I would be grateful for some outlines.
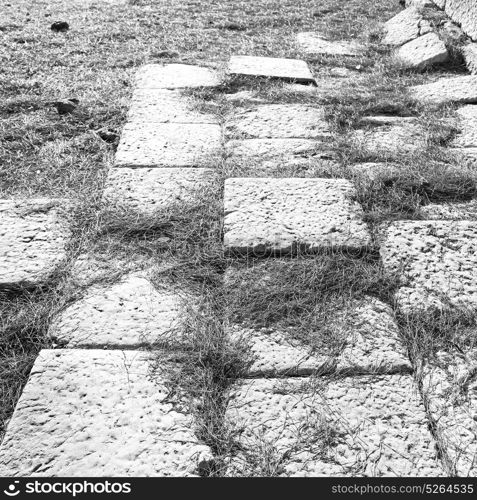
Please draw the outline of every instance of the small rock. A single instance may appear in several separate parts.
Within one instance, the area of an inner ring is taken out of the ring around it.
[[[238,23],[234,22],[224,22],[226,23],[219,24],[217,27],[220,29],[224,29],[234,31],[245,31],[246,27]]]
[[[115,144],[117,145],[119,141],[119,135],[116,130],[105,127],[95,131],[96,134],[104,141],[111,144]]]
[[[164,51],[160,51],[154,54],[154,57],[161,58],[168,58],[172,59],[174,58],[178,58],[180,54],[178,52],[174,51],[166,50],[162,50]]]
[[[57,108],[58,114],[62,115],[71,113],[76,109],[79,102],[79,100],[75,98],[70,98],[72,99],[68,99],[52,102],[51,104]]]
[[[65,32],[69,30],[69,25],[67,22],[63,21],[55,21],[50,27],[52,31],[57,32]]]
[[[425,35],[407,43],[398,49],[396,55],[398,60],[409,68],[422,69],[435,64],[447,62],[449,54],[443,41],[442,42],[435,33],[429,33]]]
[[[433,31],[433,28],[431,24],[428,20],[427,20],[424,19],[419,22],[419,35],[422,36]]]

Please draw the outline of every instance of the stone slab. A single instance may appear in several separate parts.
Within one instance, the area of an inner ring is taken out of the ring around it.
[[[443,472],[436,456],[435,445],[429,430],[424,409],[411,375],[391,375],[387,376],[368,376],[336,379],[260,379],[241,381],[232,390],[226,416],[232,431],[237,431],[241,453],[230,463],[229,475],[263,475],[263,463],[278,476],[393,476],[397,477],[442,476]]]
[[[369,153],[386,157],[402,153],[410,153],[415,151],[419,148],[426,146],[426,136],[425,132],[419,125],[405,122],[401,124],[379,126],[356,130],[353,135],[352,139],[357,148],[364,149]]]
[[[254,329],[241,325],[231,325],[228,330],[231,337],[245,343],[249,346],[252,358],[252,363],[245,376],[253,378],[260,377],[287,377],[329,373],[354,375],[359,374],[408,373],[413,370],[399,337],[399,330],[389,307],[377,300],[371,299],[363,304],[355,306],[341,322],[337,320],[337,327],[342,331],[338,334],[344,338],[343,349],[335,355],[319,352],[310,345],[293,338],[293,331],[281,331],[271,328]]]
[[[445,5],[445,10],[448,15],[461,26],[465,33],[471,37],[475,42],[477,39],[477,5],[474,0],[446,0]]]
[[[66,247],[69,236],[69,230],[60,210],[60,203],[56,200],[42,199],[18,200],[0,200],[0,288],[32,287],[44,281],[66,257]]]
[[[332,153],[326,150],[320,141],[308,139],[255,139],[233,140],[228,141],[225,146],[228,163],[239,165],[242,169],[247,168],[255,172],[262,171],[267,172],[285,170],[291,167],[296,167],[301,170],[319,169],[334,170],[337,164]]]
[[[191,65],[179,64],[169,64],[165,65],[153,64],[147,64],[138,69],[136,74],[135,87],[143,89],[171,89],[218,86],[221,82],[218,73],[210,68]]]
[[[457,114],[459,118],[459,124],[461,131],[456,138],[453,145],[456,147],[469,148],[477,148],[477,105],[466,105],[457,110]]]
[[[477,222],[473,221],[404,221],[392,223],[386,230],[383,244],[380,251],[386,271],[391,272],[398,272],[402,280],[401,286],[396,297],[401,308],[405,310],[421,309],[433,306],[441,307],[448,302],[456,307],[473,308],[477,305]]]
[[[211,113],[203,113],[198,110],[199,102],[192,97],[185,95],[179,91],[159,89],[142,89],[140,88],[135,90],[132,98],[128,115],[128,122],[163,123],[182,123],[217,124],[218,120],[217,116]]]
[[[221,151],[221,126],[212,124],[185,124],[161,123],[151,124],[127,123],[123,129],[119,146],[116,154],[115,167],[203,167],[216,160]]]
[[[477,43],[472,43],[465,46],[462,50],[463,55],[468,69],[471,74],[477,75]]]
[[[334,247],[359,248],[368,246],[371,242],[370,234],[366,225],[362,220],[361,207],[351,199],[354,192],[351,184],[347,180],[329,179],[282,178],[233,178],[226,180],[224,196],[224,245],[229,250],[241,252],[292,252],[298,249],[305,249],[312,252]]]
[[[396,52],[397,60],[407,68],[422,69],[437,64],[446,62],[450,57],[444,42],[440,39],[438,35],[434,33],[427,33],[427,34],[409,42],[400,47]]]
[[[324,139],[330,137],[330,127],[324,117],[324,109],[300,104],[269,104],[247,109],[229,118],[226,123],[226,132],[229,137],[245,136],[247,138],[285,138]]]
[[[84,297],[69,306],[53,320],[48,334],[62,345],[69,347],[83,347],[134,348],[156,344],[173,344],[179,342],[177,329],[180,321],[181,295],[171,289],[157,290],[141,272],[124,276],[119,282],[112,285],[95,285],[88,289]]]
[[[196,476],[204,465],[212,460],[211,448],[200,443],[194,434],[192,416],[183,412],[168,399],[169,392],[162,378],[151,373],[151,366],[154,360],[151,354],[139,351],[77,350],[42,350],[32,369],[29,380],[17,405],[1,447],[0,460],[0,476],[84,477],[127,476]]]
[[[251,56],[231,56],[228,66],[228,74],[232,76],[252,76],[273,78],[301,83],[310,83],[315,84],[314,78],[306,62],[302,60],[292,59]]]
[[[439,351],[435,361],[424,368],[422,379],[422,390],[427,403],[428,411],[436,427],[437,433],[453,469],[452,473],[461,477],[475,477],[477,473],[477,465],[476,461],[477,449],[477,349],[473,348],[466,352],[457,349],[450,351]]]
[[[348,56],[358,56],[363,50],[359,43],[355,41],[330,41],[323,36],[316,32],[302,32],[297,34],[296,38],[299,48],[308,55],[325,55]]]
[[[477,76],[459,76],[461,77],[443,78],[431,83],[410,87],[409,90],[411,96],[416,99],[426,103],[441,104],[449,102],[465,104],[477,103]]]
[[[419,23],[423,17],[416,8],[411,7],[403,10],[384,24],[385,31],[385,35],[383,39],[383,43],[393,46],[400,46],[418,37],[419,35]]]
[[[472,200],[468,202],[466,202],[439,204],[432,204],[426,205],[420,208],[420,211],[426,219],[435,220],[477,220],[477,200]]]
[[[178,203],[192,202],[201,190],[206,189],[213,177],[213,170],[202,168],[124,168],[112,168],[109,172],[103,194],[103,201],[107,205],[129,210],[144,214],[153,214],[158,210],[174,206]]]

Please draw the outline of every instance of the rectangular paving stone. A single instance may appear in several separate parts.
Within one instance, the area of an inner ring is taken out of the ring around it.
[[[181,303],[181,296],[178,292],[166,287],[162,290],[157,290],[147,278],[145,272],[138,272],[123,276],[117,283],[94,285],[88,289],[83,297],[70,305],[53,320],[48,335],[61,345],[68,347],[81,347],[134,348],[158,344],[166,346],[178,343]]]
[[[332,247],[359,248],[368,246],[371,242],[370,234],[366,225],[363,221],[361,207],[351,199],[354,191],[352,185],[346,180],[332,179],[277,178],[232,178],[226,180],[224,195],[224,245],[229,250],[243,252],[282,252],[287,253],[300,249],[311,251],[317,251]]]
[[[59,200],[42,199],[18,200],[0,200],[0,288],[30,287],[38,284],[45,280],[66,257],[66,246],[69,236],[65,218],[61,214]]]
[[[477,200],[473,200],[466,202],[449,203],[437,204],[432,204],[426,205],[420,208],[420,212],[423,214],[425,219],[434,220],[477,220]]]
[[[245,110],[229,118],[226,124],[226,132],[229,137],[245,136],[243,138],[286,138],[325,139],[330,137],[330,127],[325,118],[323,109],[299,104],[268,104]]]
[[[283,331],[273,328],[251,328],[241,324],[233,324],[228,327],[228,333],[232,339],[242,342],[249,347],[252,360],[251,365],[244,376],[253,378],[260,377],[277,377],[306,376],[314,374],[371,374],[408,373],[412,371],[411,363],[407,357],[405,349],[400,340],[398,327],[391,314],[390,307],[377,300],[370,300],[360,306],[356,305],[341,322],[337,319],[337,329],[342,330],[338,333],[343,337],[343,347],[339,353],[326,353],[324,349],[316,350],[312,346],[293,337],[293,330]]]
[[[397,477],[442,476],[443,472],[436,455],[435,444],[429,430],[424,408],[417,393],[417,389],[410,375],[351,377],[336,379],[321,378],[317,379],[258,379],[239,382],[231,392],[226,417],[232,431],[237,431],[240,450],[229,465],[229,475],[261,475],[260,463],[270,464],[277,476],[393,476]]]
[[[193,202],[196,196],[211,184],[213,177],[213,170],[202,168],[124,168],[112,168],[109,172],[103,194],[103,199],[105,203],[111,206],[123,209],[127,209],[144,214],[151,214],[160,209],[164,209],[180,203]]]
[[[301,32],[296,35],[297,44],[302,51],[309,55],[324,55],[347,56],[357,56],[364,50],[356,41],[334,40],[329,40],[319,33],[315,32]]]
[[[422,102],[427,103],[439,104],[449,102],[468,104],[477,103],[477,76],[459,76],[461,77],[443,78],[431,83],[410,87],[409,92],[412,97]]]
[[[196,167],[205,166],[216,159],[221,151],[221,126],[212,124],[192,124],[158,123],[151,124],[141,123],[127,123],[123,129],[120,142],[116,154],[115,167]]]
[[[159,89],[147,89],[139,88],[134,91],[131,102],[128,117],[128,122],[163,123],[199,123],[218,124],[217,116],[211,113],[203,113],[198,110],[199,101],[178,91]]]
[[[314,78],[306,62],[301,60],[293,59],[250,56],[231,56],[228,66],[228,74],[234,76],[252,76],[273,78],[300,83],[310,83],[315,84]]]
[[[138,351],[78,350],[44,350],[40,352],[8,427],[0,452],[0,475],[5,476],[45,476],[101,477],[108,476],[196,476],[204,466],[212,460],[211,448],[199,442],[193,432],[192,418],[189,414],[179,411],[168,398],[169,392],[163,379],[151,371],[153,356],[149,353]]]
[[[217,72],[209,68],[191,65],[179,64],[168,64],[164,65],[154,64],[147,64],[138,69],[136,74],[135,87],[143,89],[173,89],[193,87],[207,87],[220,85],[221,81]]]
[[[432,363],[428,363],[423,370],[422,383],[422,391],[427,403],[428,412],[436,427],[436,431],[452,468],[452,474],[462,477],[475,477],[477,473],[477,373],[476,369],[477,361],[477,349],[472,348],[465,352],[457,349],[446,351],[441,350],[437,354],[437,359]]]
[[[435,306],[441,307],[447,302],[457,307],[469,307],[474,308],[477,304],[477,221],[427,221],[403,221],[392,223],[385,232],[380,251],[385,269],[391,273],[398,272],[402,281],[396,297],[400,306],[406,310],[425,308]]]

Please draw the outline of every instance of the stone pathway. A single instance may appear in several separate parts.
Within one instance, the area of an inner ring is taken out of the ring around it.
[[[140,272],[123,269],[122,277],[113,283],[84,283],[85,294],[54,317],[48,332],[58,348],[40,352],[16,408],[0,449],[0,475],[25,476],[192,476],[207,475],[220,457],[224,475],[323,476],[419,476],[476,475],[477,353],[440,351],[435,362],[424,364],[416,375],[391,307],[373,296],[350,306],[348,322],[342,324],[340,352],[318,352],[283,328],[261,328],[246,323],[224,321],[227,338],[247,343],[253,361],[226,394],[225,422],[240,450],[232,456],[218,457],[196,436],[194,419],[184,400],[170,402],[166,379],[154,367],[154,349],[165,355],[162,370],[173,370],[178,361],[169,355],[180,343],[181,301],[195,302],[191,290],[179,291],[166,283],[159,289],[151,283],[151,268]],[[362,255],[375,245],[351,181],[330,174],[338,163],[328,154],[332,131],[322,104],[266,103],[242,93],[222,123],[189,90],[220,86],[224,77],[210,68],[178,64],[161,65],[147,64],[138,71],[126,125],[104,189],[103,202],[109,208],[147,216],[191,202],[217,176],[217,163],[248,167],[247,176],[231,176],[224,181],[224,250],[236,259],[225,271],[225,283],[239,279],[248,257],[265,257],[255,269],[264,278],[277,255],[302,260],[301,252]],[[414,313],[434,306],[475,309],[477,284],[475,239],[476,219],[464,220],[471,211],[457,207],[462,215],[429,220],[391,222],[383,231],[379,249],[385,272],[401,276],[396,299],[399,313]],[[43,200],[0,201],[3,265],[0,269],[0,290],[40,285],[65,259],[69,232],[61,218],[61,201]],[[406,65],[420,68],[447,60],[447,50],[415,7],[409,7],[385,25],[384,41]],[[408,89],[411,96],[425,103],[468,104],[457,111],[463,128],[451,147],[464,151],[477,149],[476,128],[477,79],[469,75],[439,80]],[[287,82],[308,90],[318,84],[306,61],[240,55],[231,57],[227,67],[228,76],[240,83],[254,78]],[[425,138],[414,118],[371,116],[352,140],[373,153],[421,147]],[[303,32],[296,35],[297,46],[309,58],[321,55],[360,56],[364,47],[352,41],[332,41],[317,33]],[[369,163],[353,166],[371,177],[380,164]],[[291,165],[308,175],[276,175]]]

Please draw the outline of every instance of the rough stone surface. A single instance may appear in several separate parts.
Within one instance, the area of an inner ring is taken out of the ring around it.
[[[386,45],[399,46],[404,44],[418,37],[419,35],[419,23],[423,17],[416,8],[406,8],[384,24],[386,34],[383,40]]]
[[[467,105],[457,110],[460,122],[461,131],[454,142],[454,146],[465,148],[477,148],[477,105]]]
[[[330,380],[325,378],[315,379],[263,379],[243,381],[232,391],[226,417],[233,430],[238,431],[242,452],[230,466],[230,475],[261,475],[264,471],[256,465],[264,462],[275,465],[274,472],[280,476],[439,476],[443,474],[436,456],[434,443],[427,427],[426,416],[411,376],[403,375],[385,376],[367,376]],[[263,457],[264,450],[269,450],[271,456]]]
[[[438,351],[436,361],[426,366],[424,370],[422,380],[423,384],[422,389],[427,402],[428,411],[435,424],[441,442],[453,468],[452,473],[464,477],[475,477],[477,472],[477,464],[475,459],[477,453],[477,351],[474,347],[465,353],[457,349],[448,352]]]
[[[477,200],[473,200],[468,202],[437,204],[431,204],[421,207],[420,211],[426,219],[443,220],[477,220]]]
[[[198,168],[125,168],[112,168],[109,172],[103,195],[104,201],[108,204],[146,214],[151,214],[158,210],[173,206],[178,203],[193,201],[195,195],[205,188],[212,178],[214,172],[210,169]]]
[[[324,169],[331,171],[336,167],[336,163],[333,159],[333,155],[325,150],[322,143],[315,140],[305,139],[246,139],[244,140],[231,140],[226,143],[226,151],[229,163],[238,164],[243,168],[249,168],[255,171],[277,171],[295,167],[308,170],[313,168]]]
[[[153,64],[147,64],[138,69],[136,76],[135,88],[148,89],[172,89],[192,87],[201,87],[216,86],[221,83],[217,72],[208,68],[190,65],[178,64],[169,64],[165,65]]]
[[[477,43],[473,43],[466,45],[463,49],[463,53],[464,57],[467,67],[471,74],[477,75]]]
[[[229,118],[226,128],[228,136],[244,136],[248,138],[290,138],[323,139],[330,136],[330,128],[324,117],[324,109],[299,104],[293,105],[270,104],[256,107],[240,112]]]
[[[128,118],[128,122],[165,123],[203,123],[214,124],[218,123],[217,116],[211,113],[201,113],[197,108],[197,101],[191,97],[185,95],[179,91],[159,89],[142,89],[140,88],[135,90],[131,102]]]
[[[245,342],[250,347],[253,361],[247,373],[247,377],[264,377],[302,376],[320,373],[368,374],[410,372],[411,366],[399,338],[399,331],[388,306],[376,300],[371,300],[365,304],[356,307],[349,313],[350,317],[337,327],[346,331],[340,332],[344,339],[343,351],[335,355],[316,351],[310,346],[293,338],[293,331],[283,332],[271,328],[255,329],[247,328],[240,325],[233,325],[228,329],[232,338]]]
[[[224,225],[224,246],[230,250],[254,252],[289,252],[298,248],[315,251],[333,246],[352,248],[360,248],[370,244],[370,235],[367,227],[361,218],[361,207],[350,199],[354,189],[348,181],[332,179],[272,178],[232,178],[225,182],[224,205],[225,216]]]
[[[151,374],[152,355],[139,351],[67,350],[42,350],[36,361],[7,430],[0,452],[0,475],[5,476],[72,476],[77,477],[100,476],[198,476],[199,469],[212,459],[211,449],[199,442],[194,435],[191,416],[183,413],[168,400],[169,392],[160,376]]]
[[[154,124],[136,123],[125,124],[117,152],[115,166],[120,167],[186,167],[205,166],[215,159],[220,152],[221,144],[221,129],[219,125],[207,124],[188,124],[158,123]]]
[[[315,83],[314,78],[306,62],[301,60],[293,59],[275,58],[251,56],[232,56],[229,61],[228,74],[235,76],[258,76],[272,78],[276,78],[287,81],[293,81],[301,83]]]
[[[434,4],[433,0],[406,0],[405,5],[406,7],[423,8],[433,7],[435,5]]]
[[[385,268],[389,272],[399,272],[402,282],[396,298],[403,309],[418,309],[434,306],[441,307],[446,302],[459,307],[475,307],[477,303],[477,254],[476,250],[477,222],[473,221],[404,221],[391,224],[386,232],[385,240],[381,247],[381,254]]]
[[[298,45],[303,52],[310,55],[312,54],[317,55],[321,54],[328,55],[351,56],[358,56],[362,51],[362,49],[358,43],[353,41],[331,41],[322,36],[318,33],[314,32],[302,32],[297,34],[297,41]]]
[[[412,152],[419,148],[426,146],[426,137],[424,132],[419,125],[405,122],[401,124],[380,126],[364,129],[356,130],[354,134],[353,139],[357,147],[366,150],[370,153],[382,155],[383,156],[394,155],[401,152]]]
[[[452,102],[466,104],[477,103],[477,76],[460,76],[462,77],[444,78],[431,83],[415,86],[409,89],[411,96],[423,102],[433,103],[437,104],[441,103]]]
[[[397,59],[405,66],[410,68],[423,69],[432,65],[447,62],[449,55],[444,42],[434,33],[428,33],[403,45],[397,50],[396,55]]]
[[[445,10],[448,15],[461,26],[465,33],[469,35],[474,41],[477,40],[477,3],[473,0],[446,0],[445,6]]]
[[[45,199],[34,199],[30,200],[0,200],[0,288],[23,287],[33,286],[43,281],[63,260],[66,256],[65,248],[69,234],[65,221],[61,215],[58,201]]]
[[[53,322],[49,331],[49,335],[68,347],[91,347],[128,348],[154,344],[159,342],[170,343],[176,341],[178,333],[174,329],[179,322],[181,300],[179,294],[170,290],[156,290],[142,272],[124,276],[119,282],[112,285],[95,285],[89,289],[84,297],[66,308]]]

